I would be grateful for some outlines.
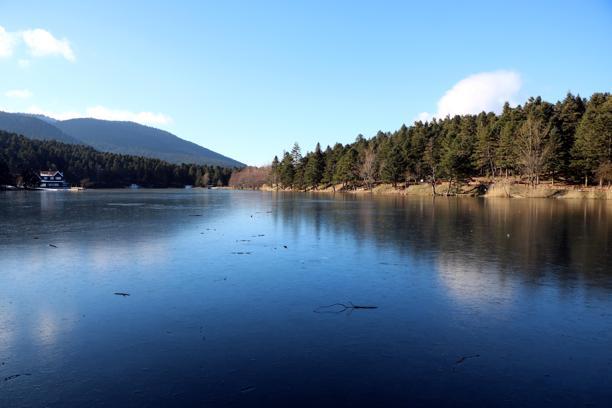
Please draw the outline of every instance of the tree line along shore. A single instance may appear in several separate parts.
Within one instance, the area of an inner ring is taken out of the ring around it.
[[[612,176],[612,96],[608,93],[596,93],[587,99],[571,94],[554,104],[532,97],[523,105],[512,107],[506,102],[500,115],[491,112],[415,122],[413,126],[403,126],[394,132],[379,132],[369,140],[359,134],[354,143],[345,145],[338,143],[323,150],[318,143],[313,151],[303,155],[298,144],[273,160],[270,166],[238,169],[190,164],[177,165],[153,158],[99,152],[90,147],[47,140],[34,140],[18,135],[0,131],[0,185],[35,186],[38,182],[37,173],[41,170],[62,170],[70,184],[96,188],[123,187],[133,184],[149,187],[222,186],[297,191],[337,191],[427,195],[543,196],[588,196],[608,198]]]
[[[232,168],[190,164],[175,165],[158,159],[144,157],[101,152],[87,146],[47,140],[33,140],[17,134],[0,131],[0,186],[36,187],[39,183],[38,172],[42,170],[61,170],[70,184],[89,188],[115,188],[124,187],[134,184],[145,187],[154,187],[159,188],[193,186],[227,186],[232,172]]]
[[[424,122],[416,121],[413,126],[403,126],[394,132],[379,132],[369,140],[358,134],[354,143],[345,145],[338,143],[323,150],[318,143],[314,150],[303,155],[298,144],[273,159],[271,166],[262,168],[249,167],[233,173],[229,185],[239,188],[260,188],[302,191],[368,191],[405,194],[454,195],[466,194],[479,195],[483,194],[513,196],[558,196],[560,191],[609,189],[612,181],[612,96],[608,93],[595,93],[588,99],[569,93],[564,99],[553,104],[538,98],[531,98],[523,105],[512,107],[507,102],[500,114],[482,112],[476,115],[458,115]],[[609,193],[605,192],[594,196],[609,197]]]

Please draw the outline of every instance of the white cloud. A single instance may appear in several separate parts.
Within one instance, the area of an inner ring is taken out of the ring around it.
[[[428,121],[432,119],[432,115],[430,113],[426,112],[422,112],[418,114],[416,119],[414,120],[424,122]]]
[[[483,111],[487,112],[491,111],[499,113],[506,101],[514,104],[514,100],[521,88],[522,82],[519,74],[512,71],[501,70],[497,71],[479,73],[464,78],[447,91],[437,103],[437,113],[421,112],[415,120],[428,120],[434,117],[441,118],[451,115],[476,114]]]
[[[4,57],[8,57],[12,56],[14,47],[16,43],[16,39],[14,34],[6,31],[4,27],[0,26],[0,58]]]
[[[13,90],[9,90],[5,92],[5,96],[12,98],[22,99],[26,99],[32,96],[32,92],[26,89],[15,89]]]
[[[161,125],[170,123],[171,119],[170,117],[161,113],[146,112],[133,112],[122,110],[115,110],[100,106],[95,106],[87,109],[87,116],[100,119],[120,121],[131,121],[139,123],[156,124]]]
[[[72,111],[56,112],[43,109],[35,105],[29,107],[26,111],[26,113],[34,114],[38,114],[50,117],[59,120],[65,120],[83,117],[85,116],[81,113],[76,111]]]
[[[37,106],[31,106],[26,113],[40,114],[60,120],[88,117],[91,118],[116,121],[130,121],[146,125],[164,125],[172,122],[172,118],[164,114],[144,111],[142,112],[134,112],[123,110],[112,109],[102,106],[96,106],[87,108],[84,112],[74,111],[54,112],[43,109]]]
[[[76,58],[74,53],[67,39],[57,39],[49,32],[43,29],[37,28],[39,29],[26,30],[21,33],[22,37],[32,56],[39,57],[53,55],[60,55],[69,61],[73,62]]]
[[[75,54],[70,45],[69,41],[65,38],[59,39],[53,36],[49,31],[39,28],[13,32],[6,31],[4,27],[0,26],[0,58],[12,56],[16,47],[25,44],[30,53],[33,57],[56,56],[62,56],[67,60],[73,62],[76,60]],[[24,59],[19,59],[19,66],[23,68],[29,66],[29,61]]]

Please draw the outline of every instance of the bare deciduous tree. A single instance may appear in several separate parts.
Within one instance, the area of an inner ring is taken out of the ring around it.
[[[604,186],[603,185],[604,181],[607,181],[608,185],[609,188],[612,181],[612,162],[607,161],[603,163],[598,167],[596,171],[596,175],[599,179],[599,182],[600,188]]]
[[[233,172],[229,181],[229,186],[236,188],[261,188],[270,178],[270,174],[271,170],[270,166],[265,166],[263,167],[247,167]]]
[[[545,170],[552,152],[552,148],[548,140],[548,136],[550,132],[550,126],[546,126],[541,119],[534,118],[531,114],[518,130],[516,139],[519,156],[519,163],[532,186],[539,184],[539,177]]]
[[[375,165],[376,155],[374,151],[373,146],[369,146],[364,150],[363,157],[360,169],[360,176],[366,185],[367,188],[371,190],[375,179]]]

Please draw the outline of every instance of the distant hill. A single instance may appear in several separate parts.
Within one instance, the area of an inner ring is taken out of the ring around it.
[[[58,122],[58,120],[42,114],[36,114],[24,113],[20,113],[20,115],[28,116],[37,118],[51,124],[54,124]]]
[[[173,134],[159,129],[142,125],[132,122],[109,121],[87,118],[59,121],[45,116],[28,114],[0,112],[0,130],[21,134],[32,139],[47,140],[55,140],[66,143],[89,145],[100,151],[122,154],[142,156],[164,160],[173,163],[190,163],[229,167],[244,167],[244,164],[198,145],[180,138]]]
[[[171,133],[155,128],[142,125],[132,122],[109,121],[87,118],[58,121],[55,125],[64,132],[99,150],[109,152],[143,156],[157,158],[174,163],[187,163],[206,164],[233,167],[244,167],[244,164],[198,145],[180,138]]]
[[[53,124],[35,115],[27,115],[4,112],[0,111],[0,130],[24,135],[32,139],[43,140],[54,140],[66,143],[80,143],[77,139],[65,133]]]

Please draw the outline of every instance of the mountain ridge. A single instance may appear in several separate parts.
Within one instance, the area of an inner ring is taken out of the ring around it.
[[[38,117],[33,115],[5,112],[0,110],[0,129],[10,132],[23,135],[36,140],[54,140],[66,143],[78,144],[79,140],[67,134],[53,124]]]
[[[133,155],[161,159],[175,164],[187,163],[213,165],[228,167],[244,167],[245,164],[182,138],[161,129],[128,121],[112,121],[90,118],[80,118],[65,120],[58,120],[45,116],[22,113],[12,113],[0,111],[0,129],[20,134],[37,140],[55,140],[66,143],[87,145],[104,152]]]

